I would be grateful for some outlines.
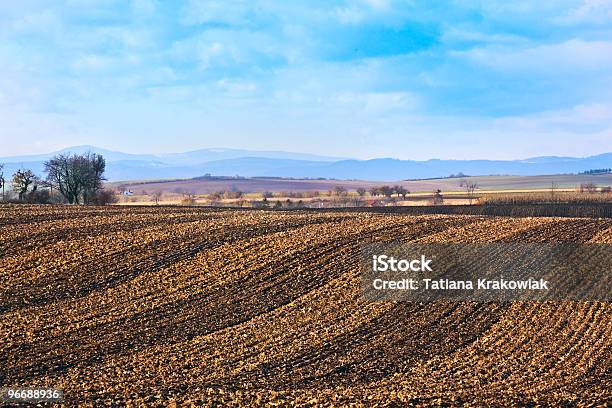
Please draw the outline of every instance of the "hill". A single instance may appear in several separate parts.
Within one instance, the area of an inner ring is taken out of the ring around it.
[[[2,244],[7,256],[0,272],[0,334],[5,341],[1,351],[3,384],[49,384],[64,391],[67,406],[555,406],[605,406],[612,398],[610,363],[611,302],[576,300],[499,302],[431,301],[371,301],[364,297],[362,256],[365,245],[388,242],[452,243],[530,243],[553,242],[610,244],[612,221],[605,219],[379,215],[367,213],[241,211],[172,207],[0,206],[3,218]],[[507,268],[507,260],[498,256],[483,257],[482,264]],[[609,265],[609,258],[581,257],[585,265]]]
[[[384,184],[402,185],[414,194],[421,192],[430,193],[438,189],[447,192],[463,190],[459,185],[462,179],[454,178],[401,181],[390,182],[382,181],[350,180],[332,180],[273,178],[196,178],[192,179],[184,179],[149,181],[118,182],[110,184],[116,188],[130,190],[137,194],[158,192],[171,193],[189,192],[195,194],[206,194],[217,191],[240,191],[248,193],[269,191],[276,192],[328,191],[339,185],[350,191],[354,191],[358,188],[362,187],[367,189]],[[612,186],[612,174],[592,175],[582,175],[526,176],[482,176],[465,178],[478,184],[479,192],[490,191],[527,191],[549,189],[554,182],[557,189],[574,189],[581,184],[592,183],[598,186]]]
[[[42,173],[44,161],[57,153],[93,151],[102,154],[107,160],[107,176],[110,181],[127,180],[190,178],[209,173],[213,175],[255,177],[265,176],[303,178],[321,178],[375,180],[395,180],[445,177],[459,172],[471,175],[516,175],[523,176],[578,173],[591,169],[612,167],[612,153],[582,158],[562,157],[538,157],[521,160],[447,160],[433,159],[424,161],[404,160],[389,158],[379,158],[368,160],[359,160],[277,151],[260,151],[229,149],[204,149],[181,153],[160,155],[123,153],[91,146],[77,146],[46,154],[0,158],[0,162],[6,164],[5,172],[10,174],[20,167],[27,167],[38,173]]]

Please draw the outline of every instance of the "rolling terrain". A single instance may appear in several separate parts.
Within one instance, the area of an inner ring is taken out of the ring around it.
[[[12,386],[50,386],[63,388],[68,404],[162,406],[193,403],[255,406],[269,404],[339,405],[358,404],[383,406],[414,405],[594,405],[612,402],[611,354],[612,308],[608,302],[421,303],[365,302],[360,293],[359,253],[364,243],[394,240],[421,242],[589,242],[612,243],[612,219],[490,217],[450,215],[405,215],[361,213],[244,211],[171,207],[146,208],[0,205],[0,283],[0,383]]]
[[[175,180],[141,181],[110,183],[110,187],[131,190],[138,194],[144,191],[150,193],[158,191],[166,193],[174,193],[189,192],[195,194],[206,194],[218,191],[225,191],[260,192],[267,191],[276,192],[289,191],[293,192],[316,191],[328,191],[337,186],[341,186],[352,192],[361,187],[368,189],[386,184],[401,185],[413,193],[430,193],[439,189],[445,192],[461,192],[460,184],[463,179],[477,183],[479,187],[478,192],[497,191],[524,191],[549,190],[554,182],[557,189],[574,190],[581,184],[592,183],[598,186],[612,186],[612,174],[600,175],[562,175],[540,176],[490,176],[396,181],[329,180],[294,179],[278,178],[243,178],[239,179],[225,178],[202,178]]]
[[[81,153],[89,151],[101,154],[107,159],[106,177],[111,181],[191,178],[210,174],[218,176],[309,178],[328,178],[350,180],[355,179],[372,181],[381,180],[398,180],[446,177],[459,172],[470,175],[512,175],[525,176],[580,173],[589,169],[612,168],[612,152],[583,158],[547,156],[515,160],[402,160],[391,158],[376,158],[360,160],[290,152],[231,149],[203,149],[180,153],[154,155],[150,154],[132,154],[103,149],[93,146],[75,146],[47,154],[7,157],[0,158],[0,162],[6,165],[5,171],[9,174],[22,167],[28,168],[40,175],[44,169],[43,162],[58,153]]]

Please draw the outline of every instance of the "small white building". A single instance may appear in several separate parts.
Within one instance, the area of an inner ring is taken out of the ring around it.
[[[125,196],[132,196],[134,193],[130,190],[126,190],[121,193]]]

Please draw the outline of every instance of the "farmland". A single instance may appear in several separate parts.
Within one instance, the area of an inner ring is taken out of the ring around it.
[[[413,242],[549,242],[612,243],[612,219],[536,217],[519,218],[437,214],[421,215],[361,212],[259,211],[188,207],[97,207],[0,205],[0,383],[9,386],[51,386],[63,389],[69,404],[121,404],[166,405],[187,403],[253,405],[277,404],[334,405],[462,405],[602,405],[611,401],[612,307],[608,302],[522,302],[490,303],[438,301],[433,303],[367,302],[360,293],[359,255],[363,244],[393,240]]]
[[[243,207],[260,206],[262,197],[267,197],[269,207],[279,202],[282,206],[297,204],[301,207],[322,208],[398,206],[427,206],[432,204],[465,205],[476,201],[482,203],[535,203],[545,201],[580,203],[591,202],[611,202],[612,176],[608,174],[592,175],[576,175],[459,177],[436,179],[393,181],[380,181],[309,179],[265,178],[207,177],[179,180],[157,180],[108,183],[106,188],[121,195],[116,195],[119,205],[154,205],[160,203],[167,205],[188,204]],[[462,183],[473,184],[475,188],[471,194]],[[592,189],[587,192],[585,185]]]
[[[415,193],[424,192],[428,193],[440,189],[445,192],[455,192],[464,190],[460,187],[461,180],[466,179],[479,185],[482,191],[520,191],[549,190],[553,182],[559,189],[574,190],[581,184],[590,183],[599,186],[607,186],[612,185],[612,174],[592,175],[580,175],[520,176],[487,176],[394,181],[393,180],[379,181],[316,179],[263,178],[240,178],[234,179],[230,177],[222,178],[199,178],[178,180],[130,181],[109,183],[109,187],[121,190],[128,189],[140,194],[144,191],[149,193],[162,191],[167,194],[178,193],[189,191],[195,194],[207,194],[215,191],[232,190],[239,190],[247,193],[269,191],[274,192],[291,191],[295,192],[332,190],[335,186],[341,186],[350,191],[354,191],[360,187],[369,188],[385,184],[400,185]]]

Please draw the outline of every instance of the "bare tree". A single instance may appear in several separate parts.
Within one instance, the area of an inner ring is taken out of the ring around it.
[[[102,155],[87,153],[81,156],[83,170],[82,177],[84,186],[83,191],[83,201],[85,204],[90,203],[98,192],[102,189],[104,179],[105,164],[105,160]]]
[[[438,190],[434,192],[432,199],[432,205],[440,205],[444,203],[444,200],[442,194],[441,195],[442,192],[439,188]]]
[[[363,197],[366,193],[366,189],[362,187],[360,187],[356,189],[357,194],[361,197]]]
[[[403,199],[405,199],[407,194],[411,193],[410,192],[402,186],[395,186],[394,189],[395,193],[399,196],[402,196]]]
[[[102,188],[102,183],[105,179],[103,175],[105,170],[105,159],[99,154],[86,153],[82,155],[69,155],[61,154],[54,157],[44,163],[47,174],[47,181],[49,185],[58,190],[66,199],[71,204],[73,203],[78,204],[82,202],[86,204],[91,203],[95,201],[95,196]]]
[[[224,191],[222,194],[224,199],[238,199],[242,198],[243,194],[241,191],[237,190],[232,188],[232,191]]]
[[[221,200],[223,197],[223,192],[219,191],[215,192],[212,192],[208,194],[208,199],[213,202],[215,202]]]
[[[156,205],[159,205],[160,200],[163,194],[164,193],[160,190],[159,190],[152,192],[152,196]]]
[[[113,204],[119,201],[115,191],[107,189],[100,189],[95,195],[92,199],[91,204],[100,205],[104,205]]]
[[[184,205],[195,205],[196,203],[196,197],[194,193],[190,191],[186,191],[188,192],[183,193],[183,196],[181,200],[181,204]]]
[[[462,187],[466,192],[468,196],[469,201],[469,205],[471,205],[474,198],[474,194],[475,190],[479,188],[478,184],[475,182],[467,181],[469,180],[465,179],[460,182],[460,187]]]
[[[597,188],[595,184],[593,183],[585,183],[580,185],[580,190],[581,192],[594,193],[597,191]]]
[[[26,193],[31,185],[33,186],[33,191],[37,190],[38,178],[31,170],[27,169],[18,169],[13,175],[12,182],[12,186],[14,190],[18,192],[19,200],[23,200]]]
[[[378,196],[380,193],[380,188],[378,187],[373,187],[369,189],[369,191],[370,195],[374,197]]]
[[[394,190],[392,187],[385,185],[379,188],[380,193],[386,197],[390,197],[393,195],[394,191]]]
[[[333,195],[340,196],[345,196],[347,193],[347,191],[345,187],[341,186],[334,186],[333,191],[332,189]]]
[[[556,192],[558,188],[558,183],[557,183],[553,181],[552,180],[550,190],[551,200],[554,199]]]
[[[2,199],[4,202],[5,198],[5,182],[3,170],[4,168],[4,164],[0,163],[0,186],[2,189]]]

